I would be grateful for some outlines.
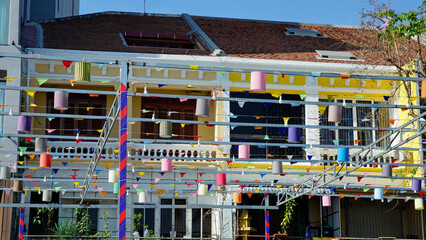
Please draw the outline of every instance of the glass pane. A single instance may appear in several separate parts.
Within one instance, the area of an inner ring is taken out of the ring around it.
[[[8,43],[9,23],[9,10],[10,12],[9,5],[9,0],[0,0],[0,44],[6,44]]]
[[[339,132],[339,144],[342,145],[354,145],[354,137],[353,130],[348,130],[340,129]],[[352,127],[353,125],[353,108],[347,108],[343,107],[342,112],[342,120],[339,125],[340,126],[348,126]],[[352,103],[352,101],[348,100],[347,103]],[[339,100],[338,102],[344,102],[340,100]]]
[[[211,219],[212,213],[211,209],[203,209],[203,228],[202,232],[203,238],[211,238]]]
[[[201,219],[201,209],[192,209],[192,236],[193,238],[200,237]]]

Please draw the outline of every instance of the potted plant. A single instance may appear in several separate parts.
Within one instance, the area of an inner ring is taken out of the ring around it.
[[[134,239],[139,240],[140,238],[140,233],[137,231],[140,229],[141,225],[142,213],[137,213],[139,214],[134,214],[133,218],[134,222],[133,227],[133,235]]]

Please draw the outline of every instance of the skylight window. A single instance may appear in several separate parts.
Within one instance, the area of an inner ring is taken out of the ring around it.
[[[286,28],[286,30],[284,33],[288,36],[300,36],[309,37],[324,38],[328,38],[328,37],[315,30],[311,29],[290,28]]]
[[[192,49],[204,49],[201,44],[197,41],[196,37],[191,35],[187,36],[183,35],[165,34],[152,33],[132,32],[123,32],[120,37],[121,37],[125,46],[143,46],[148,47],[169,48]]]
[[[364,61],[362,60],[357,58],[356,56],[349,52],[339,51],[330,51],[320,50],[316,50],[316,51],[318,55],[316,56],[318,59],[333,60],[352,61]]]

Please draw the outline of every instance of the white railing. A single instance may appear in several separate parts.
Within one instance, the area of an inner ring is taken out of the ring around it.
[[[177,157],[177,160],[183,160],[184,157],[191,157],[202,158],[198,161],[208,160],[216,157],[216,153],[217,147],[212,145],[191,146],[188,144],[151,144],[147,145],[130,143],[128,146],[130,156],[135,159],[158,157],[153,160],[159,160],[165,157]],[[77,159],[89,159],[92,157],[91,153],[92,153],[96,144],[95,142],[82,142],[78,143],[74,142],[61,142],[49,142],[48,146],[50,149],[50,153],[54,154],[64,159],[76,159],[76,156],[81,156]],[[114,160],[119,158],[118,145],[114,143],[107,143],[102,155],[107,160]]]

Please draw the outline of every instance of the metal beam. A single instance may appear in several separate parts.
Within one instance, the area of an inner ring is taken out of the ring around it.
[[[119,112],[119,103],[120,91],[118,91],[110,110],[106,118],[102,131],[95,147],[93,155],[88,168],[86,176],[81,193],[81,200],[80,204],[82,204],[86,195],[88,189],[90,185],[92,177],[98,163],[101,158],[103,149],[104,149],[107,141],[115,123]]]
[[[376,159],[418,137],[425,133],[426,133],[425,127],[426,125],[422,125],[424,126],[418,128],[418,132],[396,144],[393,146],[388,146],[385,150],[380,153],[376,155],[371,154],[370,158],[366,161],[359,161],[357,165],[349,170],[346,169],[349,162],[337,162],[330,167],[316,174],[311,178],[307,180],[303,180],[297,183],[290,187],[283,197],[280,201],[277,201],[277,206],[279,206],[290,200],[294,199],[311,192],[321,187],[325,186],[334,181],[343,177],[372,162]],[[370,144],[354,154],[349,157],[352,159],[356,159],[363,153],[367,151],[365,158],[370,150],[371,152],[371,147],[379,143],[386,138],[390,137],[394,134],[400,134],[402,135],[404,127],[417,121],[426,115],[426,111],[421,114],[416,116],[416,117],[400,126],[395,130],[389,133]],[[341,174],[335,174],[331,179],[327,180],[325,179],[325,175],[327,172],[337,168],[338,167],[345,168],[345,172]],[[324,177],[323,181],[321,183],[320,180]],[[307,192],[305,188],[308,188]]]

